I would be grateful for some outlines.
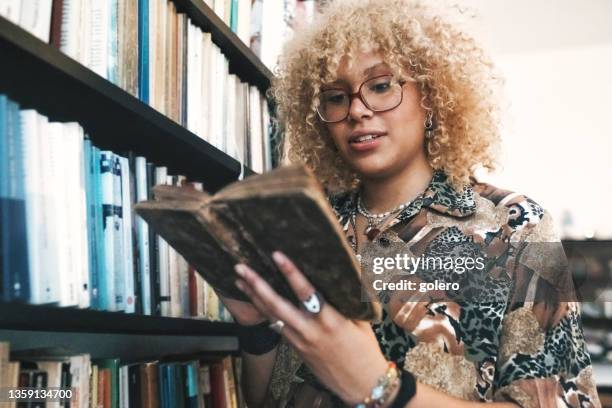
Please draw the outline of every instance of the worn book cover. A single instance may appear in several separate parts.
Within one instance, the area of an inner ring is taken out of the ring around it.
[[[278,249],[293,260],[328,302],[349,318],[371,320],[379,317],[380,307],[362,296],[359,265],[329,204],[323,190],[313,174],[303,166],[287,166],[231,184],[213,196],[190,189],[167,186],[155,186],[155,200],[138,203],[135,210],[173,247],[220,293],[233,298],[247,300],[235,286],[236,275],[233,268],[239,262],[247,264],[264,277],[276,291],[298,304],[294,294],[272,260],[271,254]]]

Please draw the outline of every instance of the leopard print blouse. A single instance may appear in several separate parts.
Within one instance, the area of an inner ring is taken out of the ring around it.
[[[511,401],[523,407],[600,407],[589,357],[586,350],[580,319],[579,303],[573,297],[573,289],[563,250],[549,214],[530,198],[485,184],[474,184],[459,192],[452,188],[443,172],[437,171],[423,194],[400,213],[373,242],[382,249],[392,243],[404,245],[417,256],[440,256],[459,250],[471,256],[481,256],[487,261],[483,273],[462,273],[462,285],[481,289],[479,297],[452,298],[454,294],[417,301],[396,301],[397,293],[387,293],[382,302],[382,320],[371,324],[385,356],[413,374],[420,381],[459,398],[477,401]],[[288,345],[281,343],[268,394],[267,405],[277,407],[344,406],[307,369]],[[335,213],[351,241],[350,217],[355,207],[356,192],[348,192],[329,198]],[[436,278],[435,272],[421,276],[424,281]]]

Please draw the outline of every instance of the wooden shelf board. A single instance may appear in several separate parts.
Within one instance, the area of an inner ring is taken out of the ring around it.
[[[222,322],[213,322],[199,319],[177,318],[137,315],[120,312],[108,312],[85,309],[63,308],[53,306],[10,303],[2,303],[0,307],[0,329],[17,330],[101,333],[135,334],[142,335],[180,335],[203,336],[235,336],[237,332],[237,324]]]

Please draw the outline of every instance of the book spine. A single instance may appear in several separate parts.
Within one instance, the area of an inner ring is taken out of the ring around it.
[[[176,81],[174,85],[177,93],[176,98],[176,122],[183,125],[183,111],[184,107],[183,98],[184,64],[185,64],[184,55],[184,48],[185,46],[183,36],[185,18],[184,14],[177,13],[176,20],[176,43],[175,47],[176,59]]]
[[[139,71],[138,67],[139,61],[139,49],[138,42],[139,22],[138,18],[139,14],[139,1],[135,0],[124,0],[127,8],[127,37],[123,45],[126,49],[126,68],[125,66],[127,86],[126,90],[136,97],[139,97]]]
[[[199,392],[202,397],[203,402],[205,407],[210,407],[214,406],[212,398],[212,389],[211,380],[210,365],[206,364],[202,364],[199,369]]]
[[[62,273],[59,269],[60,249],[60,242],[57,238],[58,230],[55,225],[58,219],[56,208],[56,180],[54,176],[54,155],[52,149],[53,139],[48,136],[48,123],[45,117],[39,114],[34,110],[26,110],[21,112],[24,135],[26,142],[39,147],[32,147],[31,158],[38,161],[38,165],[32,165],[29,171],[35,171],[38,166],[38,174],[32,172],[31,175],[39,180],[30,184],[32,195],[35,199],[31,206],[34,219],[28,219],[28,222],[38,222],[39,228],[37,239],[37,244],[39,252],[38,260],[40,273],[39,278],[41,282],[40,287],[47,291],[46,296],[49,302],[60,302],[62,282],[59,278]]]
[[[158,263],[159,251],[157,236],[153,228],[149,226],[149,254],[150,276],[150,291],[151,313],[152,315],[159,316],[161,312],[161,309],[159,301],[160,275],[159,267]],[[155,165],[151,163],[147,163],[146,167],[147,187],[147,200],[153,200],[153,187],[155,183]]]
[[[61,37],[61,26],[63,18],[63,4],[64,0],[53,0],[52,11],[52,16],[50,38],[50,44],[56,48],[60,49]]]
[[[118,18],[119,17],[118,12],[119,4],[118,0],[108,0],[107,4],[109,17],[109,26],[107,39],[108,43],[106,49],[108,54],[107,59],[107,69],[106,76],[108,80],[119,86],[118,63],[119,52],[118,45],[118,29],[119,25]]]
[[[107,79],[108,73],[109,61],[108,57],[109,53],[108,49],[110,25],[110,8],[107,2],[89,2],[89,17],[90,29],[88,45],[89,57],[87,66],[99,75]]]
[[[212,392],[213,406],[218,407],[225,407],[230,408],[230,402],[227,395],[228,382],[227,379],[227,374],[225,371],[224,366],[222,362],[218,362],[211,364],[210,369],[211,388]]]
[[[0,177],[0,299],[4,301],[10,301],[10,295],[9,288],[11,284],[7,266],[8,261],[7,257],[8,225],[7,221],[8,217],[8,179],[5,177]],[[7,140],[6,131],[6,116],[8,111],[7,104],[7,96],[0,93],[0,174],[8,174],[8,161],[6,157],[6,144]]]
[[[52,5],[52,0],[31,0],[22,3],[19,20],[19,25],[44,42],[49,43],[51,21]]]
[[[115,310],[124,310],[125,301],[126,259],[124,252],[124,233],[123,218],[122,193],[121,166],[121,162],[119,156],[113,154],[112,160],[113,190],[113,237],[114,241],[113,246],[114,254],[113,259],[115,272],[114,276],[115,296]]]
[[[4,204],[2,224],[7,224],[8,229],[5,240],[5,246],[6,250],[3,255],[4,267],[5,274],[10,274],[11,285],[10,290],[10,300],[30,301],[30,279],[26,209],[25,192],[23,182],[25,170],[24,149],[18,112],[19,108],[14,102],[6,97],[4,106],[5,114],[5,133],[6,143],[5,148],[6,172],[6,181],[5,192],[1,196]]]
[[[141,290],[142,284],[141,280],[139,244],[138,235],[138,224],[136,214],[132,211],[131,232],[132,253],[133,261],[133,277],[134,287],[135,313],[140,314],[144,313],[143,312]],[[135,158],[134,153],[130,151],[127,153],[129,165],[129,198],[132,209],[137,201],[136,191]]]
[[[52,271],[47,263],[44,268],[41,261],[47,259],[45,251],[47,243],[47,239],[45,230],[43,209],[44,201],[42,190],[41,170],[42,152],[36,125],[36,113],[30,111],[35,115],[21,115],[16,104],[11,113],[17,115],[16,120],[20,122],[20,129],[19,133],[23,147],[25,172],[23,180],[25,195],[28,253],[29,257],[28,261],[31,293],[30,302],[36,304],[48,303],[59,300],[52,297],[51,284]]]
[[[90,399],[89,406],[93,408],[98,408],[100,399],[98,391],[99,377],[98,365],[92,365],[92,373],[90,377]]]
[[[91,304],[89,290],[90,280],[88,237],[88,226],[86,191],[84,155],[84,132],[81,126],[74,124],[73,129],[72,147],[74,152],[73,159],[74,195],[74,203],[76,207],[73,217],[75,230],[74,232],[77,251],[75,258],[75,267],[78,273],[77,280],[78,284],[79,307],[84,308],[89,308]]]
[[[237,34],[240,39],[248,46],[250,45],[250,26],[251,2],[238,1],[238,23]]]
[[[149,237],[149,231],[148,224],[140,217],[136,215],[139,261],[139,268],[141,283],[140,293],[142,302],[142,313],[146,315],[151,315],[151,285]],[[135,164],[136,190],[136,196],[137,202],[143,201],[148,199],[147,184],[147,178],[146,159],[143,157],[135,157]]]
[[[182,81],[180,85],[181,87],[181,125],[187,128],[188,118],[188,103],[187,99],[188,93],[188,54],[188,49],[187,45],[188,37],[188,17],[183,13],[181,16],[182,22],[181,26],[182,30],[179,34],[182,38],[182,46],[180,49],[182,53]]]
[[[129,407],[129,401],[128,366],[124,365],[119,368],[119,407]]]
[[[96,258],[97,290],[97,296],[98,300],[96,309],[101,310],[107,310],[109,306],[108,303],[109,296],[108,291],[107,269],[104,224],[103,199],[102,169],[101,165],[102,153],[97,147],[93,147],[92,152],[92,159],[94,163],[93,170],[93,183],[92,190],[93,194],[94,218],[95,226],[94,230],[95,236]]]
[[[87,230],[89,259],[89,287],[90,307],[95,310],[99,308],[98,299],[98,264],[96,223],[95,210],[95,172],[94,149],[89,139],[85,139],[83,144],[86,194]]]
[[[161,386],[160,377],[158,369],[158,364],[155,362],[148,362],[140,365],[140,399],[142,402],[142,408],[157,408],[163,405],[164,398],[160,393],[164,391]]]
[[[158,85],[156,81],[157,62],[156,58],[158,51],[156,47],[158,42],[156,42],[158,35],[157,30],[160,28],[157,26],[158,10],[158,4],[161,0],[148,0],[148,32],[147,36],[148,46],[148,76],[149,80],[148,84],[149,88],[149,97],[148,104],[154,108],[158,98]]]
[[[195,26],[187,19],[187,40],[186,44],[187,54],[186,62],[187,68],[187,75],[186,79],[187,84],[186,89],[186,95],[187,99],[186,106],[186,116],[187,120],[186,125],[187,129],[195,133],[196,129],[195,118],[196,120],[195,103],[195,88],[193,84],[195,75]]]
[[[100,370],[109,370],[108,384],[110,392],[110,405],[105,404],[104,407],[118,408],[119,406],[119,363],[119,359],[115,358],[95,360],[94,359],[93,363],[98,365]]]
[[[75,31],[70,34],[76,37],[77,56],[76,59],[82,64],[90,68],[91,59],[94,52],[93,48],[96,46],[95,40],[92,40],[92,36],[95,30],[93,22],[92,24],[93,15],[92,11],[94,7],[91,2],[83,0],[76,0],[78,7],[78,11],[77,20],[75,24]]]
[[[63,0],[61,17],[59,49],[65,54],[78,61],[79,50],[78,42],[80,37],[79,35],[78,24],[80,13],[80,0]]]
[[[123,157],[119,157],[120,163],[121,195],[123,220],[122,231],[123,235],[124,273],[124,303],[123,308],[126,313],[135,313],[135,296],[133,246],[132,237],[133,225],[133,212],[131,202],[130,172],[128,159]]]
[[[231,1],[230,22],[230,28],[232,32],[237,33],[238,27],[238,17],[239,7],[238,5],[239,1],[237,0],[228,0]]]
[[[127,403],[124,407],[141,407],[142,405],[140,397],[140,386],[141,382],[140,377],[140,364],[130,364],[128,367],[128,399]]]
[[[262,129],[263,137],[262,137],[264,161],[264,171],[272,170],[273,166],[272,143],[272,130],[270,116],[267,99],[262,95],[261,100],[262,125]]]
[[[198,291],[197,293],[198,286],[196,278],[197,273],[192,265],[188,265],[188,281],[189,303],[189,308],[188,308],[190,316],[194,317],[198,315]]]
[[[102,279],[106,297],[103,303],[106,307],[106,310],[112,311],[116,310],[115,289],[115,275],[116,271],[115,266],[115,230],[114,225],[115,217],[114,194],[113,190],[114,186],[113,167],[113,153],[109,151],[102,151],[100,159],[100,173],[102,192],[102,206],[105,258],[105,274]]]
[[[167,45],[169,52],[167,60],[168,60],[168,97],[168,116],[176,122],[180,124],[179,109],[179,101],[180,81],[178,69],[179,67],[179,38],[178,23],[179,19],[176,8],[175,3],[169,3],[168,18],[168,26],[169,34],[167,38]]]
[[[180,363],[174,363],[174,382],[175,402],[175,406],[185,406],[186,402],[185,391],[185,375],[184,364]]]
[[[15,24],[19,24],[19,21],[21,9],[21,0],[3,0],[0,4],[0,14]]]
[[[201,89],[200,93],[202,117],[201,130],[207,142],[211,140],[211,135],[208,131],[210,126],[209,123],[211,121],[210,106],[210,95],[212,82],[211,84],[208,80],[210,76],[210,70],[211,68],[210,63],[212,48],[212,39],[210,33],[202,33],[202,40],[200,45],[202,49],[201,54],[201,65],[202,65],[200,82],[201,84]]]
[[[117,58],[116,62],[117,68],[117,85],[124,90],[129,92],[128,89],[128,83],[127,68],[128,70],[127,58],[129,46],[134,46],[134,44],[128,44],[128,33],[131,28],[128,21],[128,1],[124,0],[117,0],[117,14],[116,18],[117,22],[116,29],[117,43]],[[130,3],[136,3],[138,2],[130,1]]]
[[[198,408],[198,399],[197,362],[191,361],[193,362],[187,362],[184,366],[184,380],[185,378],[184,393],[185,396],[184,401],[186,408]]]
[[[194,39],[192,45],[193,46],[194,70],[192,77],[192,81],[189,85],[189,89],[193,89],[192,112],[193,122],[194,123],[192,131],[201,138],[208,141],[208,139],[203,127],[204,124],[203,119],[207,113],[202,111],[202,75],[203,67],[202,44],[203,34],[200,28],[196,26],[193,26]]]
[[[158,300],[160,304],[160,316],[169,316],[170,312],[170,281],[169,258],[169,245],[161,236],[157,235],[157,262],[159,273],[159,293]],[[155,185],[167,184],[167,167],[157,167],[155,170]]]
[[[139,98],[145,103],[149,103],[150,98],[149,79],[149,0],[138,0],[138,59],[139,85],[138,83]]]

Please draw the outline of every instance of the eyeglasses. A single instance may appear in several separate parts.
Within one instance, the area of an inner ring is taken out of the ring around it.
[[[359,97],[366,107],[372,111],[377,112],[382,112],[392,110],[401,104],[403,96],[402,87],[405,81],[395,79],[393,75],[382,75],[367,80],[361,84],[357,92],[353,93],[348,93],[345,89],[339,88],[326,89],[319,94],[319,105],[317,108],[317,112],[322,121],[329,123],[334,123],[342,121],[349,116],[350,106],[354,97]]]

